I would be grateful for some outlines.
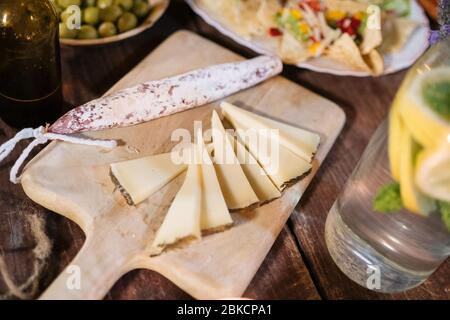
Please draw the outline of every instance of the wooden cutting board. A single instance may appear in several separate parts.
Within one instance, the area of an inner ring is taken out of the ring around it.
[[[213,109],[218,107],[218,102],[136,126],[85,134],[91,137],[123,140],[123,145],[113,150],[103,150],[98,148],[61,142],[52,142],[27,165],[22,178],[22,185],[27,195],[37,203],[76,222],[86,234],[86,242],[76,257],[40,298],[49,299],[101,299],[121,276],[132,269],[146,268],[159,272],[195,298],[210,299],[241,296],[255,274],[303,193],[335,141],[345,122],[345,116],[341,109],[333,103],[281,77],[277,77],[225,100],[271,118],[320,133],[321,141],[311,174],[287,190],[280,199],[247,213],[234,213],[235,226],[224,232],[206,236],[201,241],[182,248],[174,248],[157,257],[149,257],[149,248],[171,202],[183,180],[182,175],[138,206],[130,208],[115,189],[109,177],[109,163],[170,151],[176,143],[169,138],[175,128],[186,128],[192,132],[194,120],[202,120],[204,131],[210,127],[210,116]],[[193,33],[181,31],[170,37],[113,87],[110,92],[143,82],[177,74],[209,65],[240,60],[239,56]]]

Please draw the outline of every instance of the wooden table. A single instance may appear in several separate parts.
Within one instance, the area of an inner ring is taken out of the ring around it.
[[[329,255],[324,241],[324,227],[327,213],[359,159],[372,134],[387,113],[393,97],[406,72],[402,72],[378,78],[364,78],[340,77],[287,67],[282,75],[339,104],[347,114],[347,124],[332,150],[247,290],[244,296],[259,299],[450,299],[450,260],[444,263],[434,275],[420,287],[406,292],[392,295],[374,293],[355,284],[339,271]],[[83,244],[84,236],[81,231],[74,223],[35,204],[25,196],[20,186],[10,184],[8,180],[9,168],[17,155],[17,151],[0,165],[0,271],[0,297],[11,298],[15,295],[24,298],[37,297],[72,259]],[[125,42],[97,48],[62,48],[63,88],[65,100],[70,106],[75,106],[101,95],[166,38],[179,29],[191,30],[247,57],[252,57],[256,54],[221,35],[195,15],[182,1],[172,1],[170,8],[163,18],[150,30]],[[125,275],[112,289],[106,299],[177,299],[190,297],[161,276],[151,271],[139,270]],[[33,250],[39,243],[39,248],[46,244],[47,236],[52,246],[50,257],[40,259]],[[14,131],[1,123],[0,143],[12,136]],[[30,213],[39,219],[30,219]]]

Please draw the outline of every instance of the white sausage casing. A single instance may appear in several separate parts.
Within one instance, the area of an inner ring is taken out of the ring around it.
[[[279,58],[272,56],[262,56],[239,62],[216,65],[196,70],[172,77],[143,83],[134,87],[122,90],[92,101],[73,109],[64,115],[48,128],[48,132],[63,134],[69,134],[86,131],[94,131],[112,128],[134,125],[169,115],[209,103],[255,85],[275,75],[279,74],[282,70],[282,63]]]

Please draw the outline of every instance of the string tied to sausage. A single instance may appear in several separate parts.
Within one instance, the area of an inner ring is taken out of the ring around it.
[[[71,143],[94,146],[111,149],[117,146],[117,142],[114,140],[104,140],[90,139],[81,137],[48,132],[46,127],[41,126],[37,128],[26,128],[20,131],[11,139],[4,143],[0,147],[0,162],[2,162],[13,150],[18,142],[28,139],[33,138],[35,139],[25,148],[17,159],[10,171],[10,181],[15,184],[20,182],[20,176],[18,177],[19,170],[31,152],[36,146],[47,143],[48,141],[55,140],[63,141]]]

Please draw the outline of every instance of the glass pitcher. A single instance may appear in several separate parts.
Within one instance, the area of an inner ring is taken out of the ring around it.
[[[369,289],[382,292],[399,292],[417,286],[427,279],[450,254],[450,66],[450,38],[429,48],[426,53],[409,71],[394,100],[388,119],[383,122],[372,137],[361,159],[329,214],[326,224],[325,235],[328,249],[335,263],[350,279]]]

